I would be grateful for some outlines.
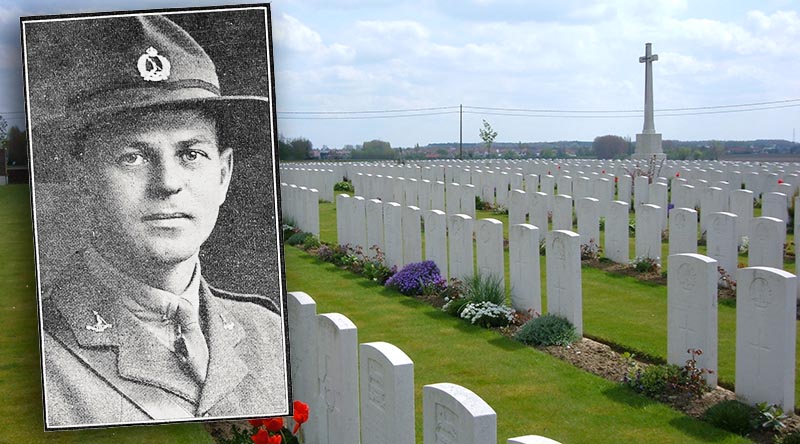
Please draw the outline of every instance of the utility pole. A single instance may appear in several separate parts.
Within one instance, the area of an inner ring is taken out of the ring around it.
[[[459,104],[459,124],[460,130],[459,128],[460,133],[459,144],[459,159],[463,160],[463,104]]]

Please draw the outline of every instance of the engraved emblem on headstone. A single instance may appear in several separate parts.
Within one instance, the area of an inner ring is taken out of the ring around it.
[[[678,268],[677,274],[681,277],[680,284],[681,288],[686,291],[689,292],[693,291],[696,285],[697,275],[696,270],[690,264],[686,263],[682,263]]]
[[[757,276],[752,282],[749,289],[751,297],[757,308],[764,309],[768,307],[772,301],[774,297],[773,293],[766,279]]]

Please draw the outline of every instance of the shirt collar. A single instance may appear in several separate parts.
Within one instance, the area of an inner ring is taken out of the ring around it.
[[[162,321],[171,318],[177,305],[177,298],[187,299],[198,313],[199,309],[200,267],[198,256],[194,256],[195,266],[189,285],[180,295],[153,287],[131,277],[118,270],[109,263],[94,248],[88,248],[86,258],[90,273],[106,282],[107,287],[114,289],[119,292],[121,302],[130,312],[143,321]]]

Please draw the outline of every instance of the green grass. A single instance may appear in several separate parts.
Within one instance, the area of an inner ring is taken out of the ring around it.
[[[403,296],[353,274],[322,262],[296,248],[286,247],[287,284],[290,291],[305,291],[317,301],[319,313],[336,312],[346,314],[358,327],[359,342],[388,341],[404,350],[415,363],[415,395],[417,412],[422,410],[422,385],[451,381],[475,392],[494,408],[498,415],[498,437],[501,444],[509,437],[530,434],[541,434],[566,443],[619,443],[748,442],[743,439],[687,417],[661,404],[636,394],[626,387],[589,374],[555,358],[506,338],[492,331],[472,326],[412,298]],[[418,413],[417,436],[421,439],[421,419]]]
[[[582,267],[582,280],[584,335],[631,350],[637,354],[665,361],[667,353],[667,293],[666,286],[641,282],[634,278],[613,275],[591,267]],[[732,389],[735,381],[735,304],[721,303],[718,310],[718,372],[720,384]],[[328,242],[336,242],[336,226],[332,223],[321,227],[321,239]],[[323,203],[320,207],[320,220],[335,220],[335,204]],[[507,239],[508,215],[494,215],[489,211],[476,211],[477,218],[495,218],[504,222],[504,233]],[[540,265],[542,302],[546,309],[546,269],[544,256],[542,256]],[[800,323],[798,323],[796,347],[796,355],[800,358]],[[508,271],[509,256],[507,248],[504,252],[506,268],[506,282],[510,283]],[[800,404],[800,384],[795,385],[796,405]],[[794,271],[794,261],[786,261],[785,270]],[[800,366],[796,366],[796,380],[800,382]],[[667,243],[663,247],[663,258],[667,258]],[[705,254],[705,247],[700,247],[698,253]],[[746,263],[746,256],[741,256],[740,262]],[[631,255],[635,250],[631,244]],[[664,270],[667,261],[663,259]],[[791,234],[787,239],[794,240]]]
[[[43,432],[43,417],[40,373],[33,245],[28,187],[23,185],[0,186],[0,296],[0,357],[0,443],[128,443],[132,444],[149,443],[182,443],[191,444],[212,442],[201,424],[142,426],[82,431]]]

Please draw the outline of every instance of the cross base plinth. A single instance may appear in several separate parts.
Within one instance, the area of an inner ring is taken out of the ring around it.
[[[659,133],[641,133],[636,135],[636,146],[635,151],[631,158],[634,160],[641,160],[650,161],[655,155],[655,160],[658,161],[664,160],[666,157],[662,150],[662,135]]]

